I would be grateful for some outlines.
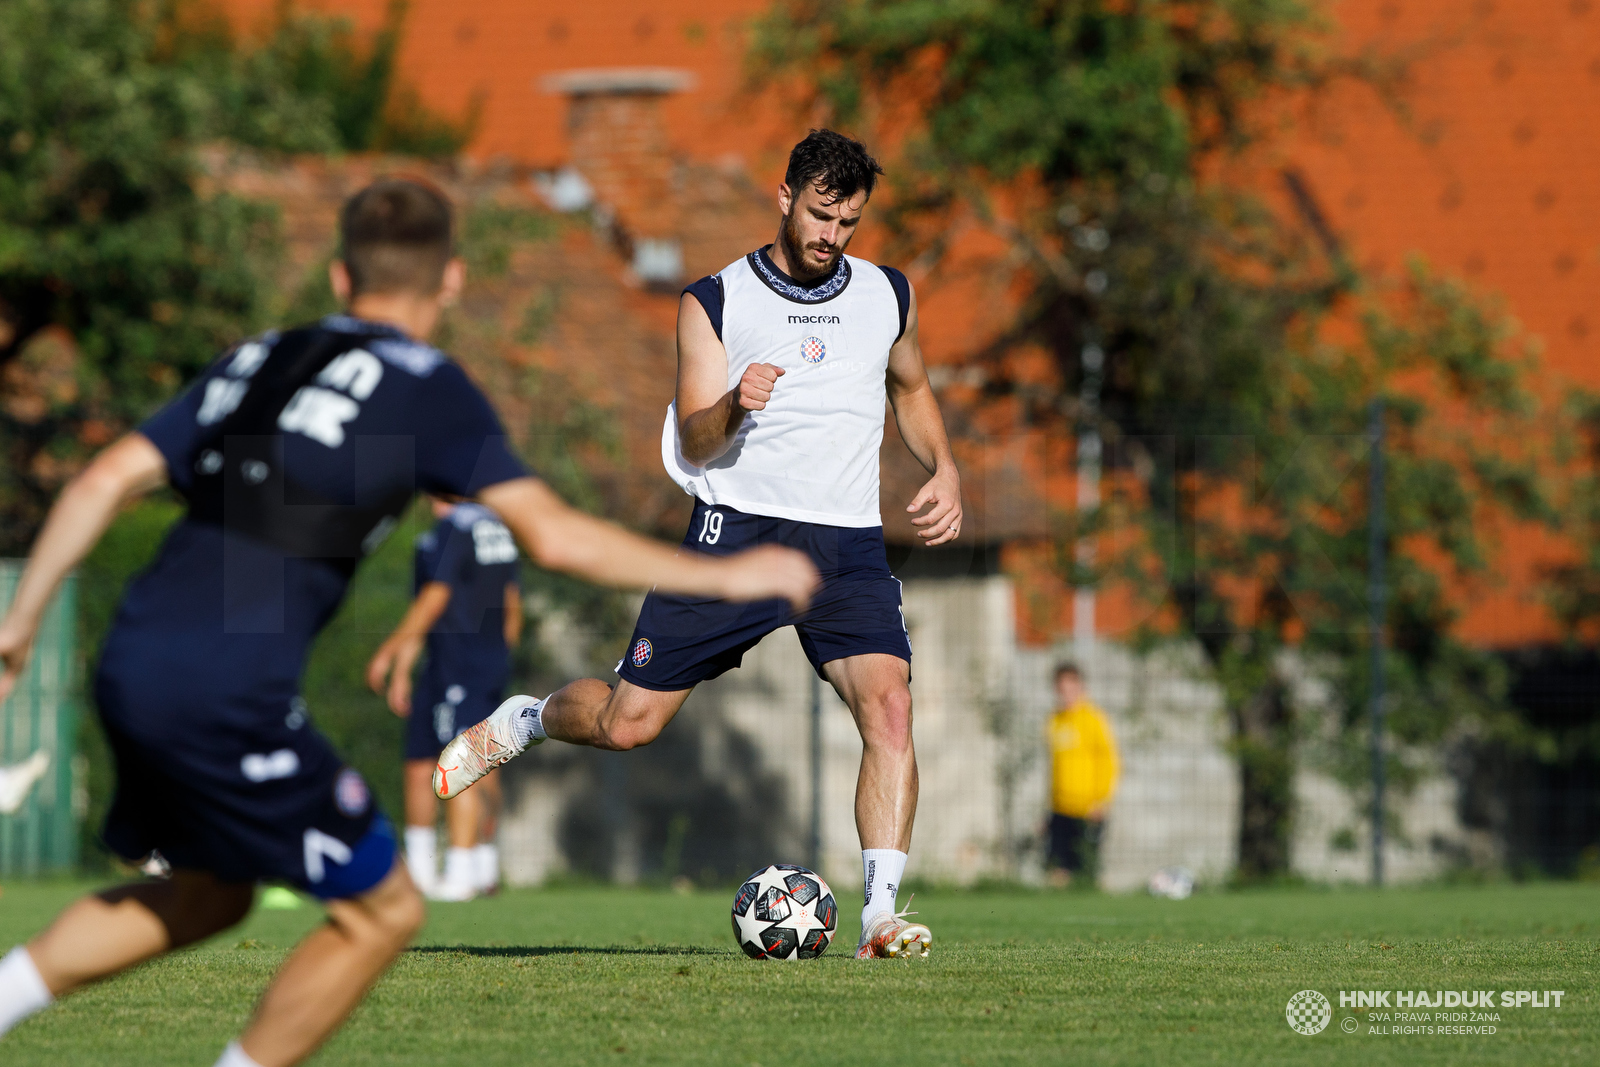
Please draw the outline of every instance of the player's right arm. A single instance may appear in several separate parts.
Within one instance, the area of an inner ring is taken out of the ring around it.
[[[771,364],[753,364],[746,369],[735,389],[727,388],[728,364],[727,351],[699,300],[687,291],[681,298],[677,329],[679,362],[675,397],[681,450],[686,461],[701,467],[725,453],[734,441],[748,412],[763,410],[783,369]]]
[[[0,659],[5,667],[0,675],[0,700],[5,700],[25,665],[40,620],[63,579],[93,548],[125,501],[166,483],[168,470],[165,457],[147,437],[135,431],[108,447],[68,484],[57,499],[35,541],[12,604],[0,626]]]
[[[478,493],[478,500],[495,510],[537,564],[603,585],[745,601],[783,597],[799,612],[805,610],[820,578],[805,554],[770,544],[725,557],[712,557],[668,546],[572,508],[537,478],[521,477],[489,486]]]

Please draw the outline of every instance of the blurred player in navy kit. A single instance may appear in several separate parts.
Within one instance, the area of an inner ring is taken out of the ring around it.
[[[510,675],[510,655],[520,639],[522,618],[515,541],[496,515],[480,505],[432,497],[435,525],[416,539],[414,601],[394,633],[378,648],[367,669],[373,691],[383,693],[386,676],[388,705],[395,714],[408,718],[405,746],[406,859],[413,879],[427,896],[459,902],[498,888],[499,856],[493,840],[500,799],[497,774],[489,776],[483,796],[476,790],[445,802],[449,846],[443,883],[438,880],[435,824],[438,801],[430,781],[440,750],[462,731],[484,720],[501,701]],[[425,645],[427,654],[415,694],[412,690],[411,669]]]
[[[650,541],[569,508],[515,458],[491,406],[458,366],[424,342],[464,283],[464,265],[454,257],[449,203],[418,183],[389,180],[358,193],[341,212],[341,254],[329,278],[348,311],[303,327],[264,335],[224,354],[190,389],[100,455],[64,489],[41,530],[0,631],[0,701],[23,670],[41,617],[64,577],[93,547],[125,501],[169,484],[189,505],[148,570],[130,582],[102,651],[95,686],[97,706],[115,759],[119,787],[103,833],[112,850],[132,860],[158,849],[173,866],[170,880],[131,883],[82,898],[62,912],[47,929],[0,960],[0,1035],[62,995],[230,927],[249,911],[258,881],[287,881],[324,900],[327,920],[286,959],[241,1037],[216,1062],[224,1067],[285,1067],[305,1059],[341,1024],[425,919],[423,903],[396,851],[393,833],[361,778],[310,724],[298,683],[313,638],[337,611],[357,565],[391,530],[417,490],[476,499],[496,510],[537,564],[605,584],[747,600],[782,597],[803,609],[818,576],[799,554],[768,547],[719,561]]]

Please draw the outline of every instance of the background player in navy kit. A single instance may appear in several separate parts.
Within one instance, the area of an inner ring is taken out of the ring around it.
[[[96,682],[97,705],[118,767],[118,793],[104,831],[108,844],[129,859],[158,848],[173,864],[171,880],[134,883],[82,898],[0,962],[0,1034],[61,995],[234,925],[250,909],[256,881],[287,880],[326,900],[327,922],[296,947],[264,995],[247,1030],[217,1061],[227,1067],[283,1067],[303,1060],[333,1032],[420,926],[423,904],[395,852],[393,835],[363,783],[310,724],[296,688],[312,639],[338,608],[356,566],[407,506],[416,489],[477,498],[496,510],[538,564],[604,583],[748,599],[780,595],[804,605],[817,576],[801,555],[770,549],[719,562],[652,542],[569,508],[512,456],[493,410],[457,365],[421,342],[462,287],[464,267],[451,253],[450,207],[439,194],[414,183],[386,180],[353,197],[342,214],[342,256],[330,276],[349,313],[242,345],[220,359],[189,391],[98,456],[60,495],[36,541],[9,611],[0,625],[0,700],[23,670],[41,616],[63,578],[92,548],[124,500],[168,483],[189,502],[151,568],[131,583],[104,646]]]
[[[907,507],[925,545],[936,546],[958,537],[962,515],[959,478],[917,341],[917,308],[910,285],[900,272],[844,255],[881,169],[859,142],[821,129],[795,145],[777,201],[783,216],[775,242],[688,288],[679,305],[677,395],[664,429],[663,456],[672,477],[698,500],[684,546],[718,554],[761,543],[783,543],[809,552],[825,580],[809,614],[796,618],[780,603],[733,605],[652,592],[646,600],[615,690],[596,680],[576,681],[542,702],[514,701],[453,743],[440,758],[442,796],[465,787],[475,774],[545,736],[607,749],[628,749],[651,742],[678,711],[695,684],[739,665],[742,655],[768,632],[793,622],[810,662],[850,706],[865,744],[855,803],[866,887],[859,957],[927,954],[929,929],[895,916],[895,897],[909,849],[917,796],[917,772],[911,732],[910,655],[898,584],[886,565],[878,492],[885,401],[892,405],[901,436],[931,477]]]
[[[447,801],[446,819],[449,842],[444,880],[439,882],[436,853],[437,798],[431,786],[431,773],[442,747],[462,731],[482,721],[501,702],[510,674],[510,657],[520,638],[522,622],[515,541],[496,515],[480,505],[432,497],[435,525],[417,538],[414,562],[414,601],[392,635],[377,650],[368,666],[368,683],[380,694],[388,677],[387,702],[393,712],[408,719],[404,748],[405,846],[410,875],[427,896],[458,902],[497,888],[499,877],[498,851],[493,839],[500,798],[496,775],[489,775],[480,789]],[[413,694],[411,668],[426,646],[426,658]]]

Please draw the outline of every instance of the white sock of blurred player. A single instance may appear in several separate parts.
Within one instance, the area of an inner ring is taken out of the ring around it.
[[[213,1067],[262,1067],[259,1063],[244,1052],[237,1040],[228,1045]]]
[[[27,950],[24,946],[18,945],[0,960],[0,1035],[3,1035],[23,1020],[52,1004],[54,999]]]
[[[500,880],[500,867],[498,845],[491,843],[481,843],[473,849],[475,876],[475,886],[480,893],[492,893],[498,888]]]
[[[865,901],[862,913],[862,924],[864,929],[873,917],[884,913],[893,914],[896,909],[896,898],[908,858],[907,853],[891,849],[867,849],[862,852],[864,868],[864,893]]]
[[[422,892],[430,892],[438,881],[437,832],[434,827],[407,826],[405,830],[405,846],[407,866],[413,881]]]
[[[470,899],[479,892],[476,874],[475,847],[451,847],[446,850],[444,873],[436,888],[435,898],[446,901],[462,901]]]

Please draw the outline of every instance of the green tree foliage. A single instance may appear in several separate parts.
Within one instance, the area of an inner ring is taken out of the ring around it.
[[[1507,729],[1504,670],[1451,636],[1463,590],[1484,579],[1495,521],[1552,520],[1539,472],[1537,404],[1525,388],[1529,358],[1500,315],[1419,265],[1398,283],[1360,275],[1313,207],[1297,223],[1272,212],[1248,192],[1206,181],[1204,175],[1257,140],[1270,103],[1348,75],[1388,85],[1382,63],[1341,58],[1326,48],[1316,6],[1289,0],[788,0],[761,23],[755,55],[768,77],[838,123],[872,125],[879,117],[903,141],[887,209],[900,254],[935,268],[964,232],[998,235],[1006,249],[989,267],[1012,275],[1025,297],[1005,332],[969,359],[984,370],[984,390],[952,414],[958,429],[994,404],[1019,413],[1017,428],[1070,434],[1092,427],[1107,440],[1108,505],[1067,521],[1075,535],[1120,528],[1123,550],[1087,569],[1064,544],[1060,567],[1073,583],[1132,580],[1153,609],[1143,635],[1198,642],[1223,692],[1243,786],[1240,875],[1270,878],[1288,869],[1296,759],[1314,749],[1354,785],[1364,776],[1359,747],[1367,704],[1365,413],[1374,396],[1390,397],[1388,688],[1396,776],[1405,781],[1417,746]],[[1025,345],[1051,354],[1057,377],[1048,388],[1012,376],[1006,355]]]
[[[272,276],[278,250],[276,210],[204,188],[194,148],[220,139],[282,151],[396,150],[427,154],[454,152],[468,130],[428,112],[395,76],[394,63],[404,9],[396,4],[382,30],[366,45],[347,23],[281,9],[274,31],[258,44],[239,43],[194,4],[105,0],[11,0],[0,6],[0,457],[0,551],[17,552],[27,545],[53,494],[92,450],[147,414],[226,346],[263,324],[274,304],[262,281]]]
[[[398,78],[396,64],[408,5],[402,0],[391,0],[384,22],[368,41],[348,19],[304,12],[281,0],[266,34],[241,39],[221,13],[203,0],[168,0],[156,9],[159,28],[158,47],[162,59],[193,74],[208,90],[214,132],[229,141],[270,150],[296,152],[379,151],[426,157],[454,156],[471,139],[482,100],[476,97],[462,120],[447,119],[423,105],[414,88]]]
[[[154,61],[155,29],[131,4],[108,0],[11,0],[0,7],[0,362],[6,362],[5,401],[0,417],[0,541],[11,552],[26,545],[53,492],[89,447],[151,410],[185,379],[257,321],[262,309],[256,266],[274,253],[273,212],[225,194],[200,194],[190,146],[207,135],[205,92],[189,74]],[[64,331],[49,351],[30,351],[29,344],[49,325]]]

